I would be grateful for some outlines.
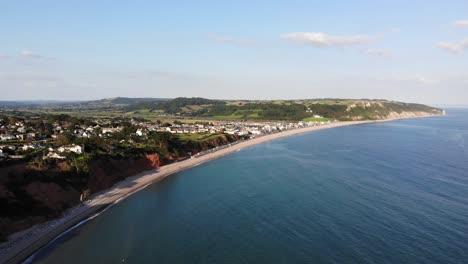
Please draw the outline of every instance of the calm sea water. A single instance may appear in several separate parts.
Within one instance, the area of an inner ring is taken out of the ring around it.
[[[133,195],[44,250],[35,258],[37,263],[317,263],[468,263],[468,110],[450,110],[448,116],[345,127],[321,131],[285,138],[253,147],[174,175]]]

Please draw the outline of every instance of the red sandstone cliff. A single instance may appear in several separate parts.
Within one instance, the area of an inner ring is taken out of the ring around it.
[[[79,186],[80,181],[87,180],[82,176],[73,174],[72,167],[64,163],[57,163],[54,169],[47,168],[41,169],[34,167],[30,167],[25,163],[0,168],[0,215],[0,240],[10,234],[54,218],[60,216],[63,211],[79,203],[80,196],[83,190]],[[155,169],[160,166],[160,159],[158,154],[149,154],[144,157],[135,159],[129,158],[125,159],[103,158],[91,161],[89,165],[89,174],[86,185],[93,193],[111,187],[114,183],[144,171]]]
[[[32,167],[25,162],[14,164],[0,168],[0,241],[10,234],[60,216],[63,211],[79,203],[81,193],[87,188],[93,193],[103,190],[126,178],[148,170],[156,169],[161,166],[171,163],[179,158],[174,153],[162,158],[157,154],[148,154],[140,158],[126,158],[104,157],[92,160],[87,164],[89,173],[85,174],[79,174],[72,163],[65,161],[59,161],[45,167]],[[233,135],[221,135],[216,138],[204,141],[185,141],[180,147],[181,155],[191,152],[192,154],[236,141],[240,137]]]
[[[90,169],[88,185],[92,193],[111,187],[115,183],[128,177],[146,171],[158,168],[160,165],[160,159],[158,154],[149,154],[144,157],[136,159],[99,159],[91,161],[89,165],[89,171]]]

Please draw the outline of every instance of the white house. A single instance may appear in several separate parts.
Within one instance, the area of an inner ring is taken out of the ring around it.
[[[66,152],[73,152],[77,154],[82,154],[84,149],[83,148],[83,147],[78,145],[72,144],[74,145],[62,146],[57,149],[57,151],[61,153]]]
[[[5,135],[0,135],[0,140],[15,140],[16,138],[15,136],[7,134],[3,134]]]
[[[26,144],[21,147],[23,151],[24,150],[25,151],[31,149],[36,149],[37,147],[31,144]]]
[[[45,158],[43,159],[48,158],[63,159],[67,158],[63,156],[61,156],[55,152],[50,152],[46,155],[48,156],[43,157]]]
[[[233,135],[238,133],[238,130],[234,129],[229,129],[225,130],[225,133],[228,134]]]
[[[263,133],[259,130],[250,130],[249,132],[254,135],[260,135]]]
[[[104,134],[108,133],[112,133],[120,131],[120,128],[102,128],[102,133]]]
[[[136,132],[136,135],[141,136],[143,136],[145,134],[143,130],[142,129],[138,129]]]

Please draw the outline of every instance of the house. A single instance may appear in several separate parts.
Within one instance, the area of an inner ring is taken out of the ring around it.
[[[34,139],[39,137],[39,133],[31,132],[32,133],[28,133],[28,136]]]
[[[248,131],[244,131],[246,130],[237,132],[237,135],[241,136],[244,135],[248,135]]]
[[[259,130],[250,130],[249,132],[254,135],[260,135],[263,133]]]
[[[5,135],[0,135],[0,140],[5,140],[3,141],[10,140],[15,140],[16,138],[15,136],[7,134],[3,134]]]
[[[44,159],[49,158],[61,159],[65,159],[67,157],[61,156],[55,152],[49,152],[44,158]]]
[[[26,144],[22,146],[21,149],[25,151],[29,150],[30,149],[36,149],[37,147],[31,144]]]
[[[84,148],[83,146],[72,144],[74,145],[62,146],[58,148],[57,147],[57,151],[61,153],[66,152],[73,152],[77,154],[82,154],[84,152]]]
[[[238,133],[238,130],[234,129],[228,129],[224,132],[227,134],[233,135]]]
[[[117,132],[121,130],[120,128],[102,128],[102,134],[111,133]]]
[[[20,135],[16,135],[17,139],[22,140],[26,140],[28,137],[28,135],[24,134],[18,134]]]
[[[136,135],[141,137],[142,135],[143,137],[144,133],[142,129],[138,129],[135,133],[136,133]]]

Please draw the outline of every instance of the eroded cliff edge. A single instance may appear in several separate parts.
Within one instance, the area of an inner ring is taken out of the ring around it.
[[[140,157],[134,157],[126,158],[122,157],[102,156],[86,161],[85,168],[77,162],[72,160],[53,160],[40,167],[26,162],[19,162],[0,167],[0,240],[6,240],[8,235],[61,216],[65,210],[80,203],[80,197],[84,194],[92,194],[106,189],[126,178],[143,172],[153,170],[182,158],[173,154],[148,153]],[[234,135],[221,135],[213,139],[202,141],[184,141],[179,148],[183,158],[188,153],[194,154],[201,151],[228,144],[240,138]]]

